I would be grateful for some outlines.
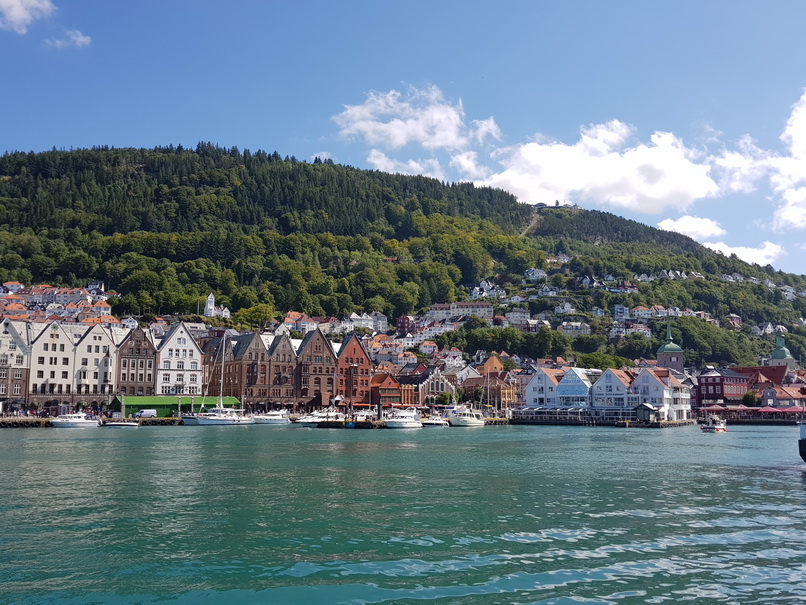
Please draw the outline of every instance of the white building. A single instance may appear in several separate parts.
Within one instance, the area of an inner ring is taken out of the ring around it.
[[[215,305],[215,295],[211,292],[206,299],[204,314],[205,317],[213,317],[230,318],[230,310],[226,307]]]
[[[203,380],[202,357],[202,352],[198,345],[183,322],[173,325],[158,344],[157,353],[157,380],[156,389],[158,394],[167,395],[199,395],[203,393],[202,384]]]
[[[558,407],[559,400],[557,391],[559,382],[565,374],[566,370],[538,367],[533,376],[526,386],[524,397],[524,405],[527,407]]]

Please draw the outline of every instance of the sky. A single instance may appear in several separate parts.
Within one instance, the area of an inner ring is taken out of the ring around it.
[[[317,156],[359,168],[432,176],[448,182],[465,181],[506,189],[524,203],[576,204],[685,234],[718,251],[789,272],[806,274],[806,3],[799,0],[596,1],[591,0],[483,2],[479,0],[306,2],[180,0],[128,2],[77,0],[0,0],[0,152],[80,148],[104,145],[117,147],[194,146],[200,141],[312,160]]]

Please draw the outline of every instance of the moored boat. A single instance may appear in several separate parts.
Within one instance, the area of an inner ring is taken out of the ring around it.
[[[806,423],[801,423],[800,426],[799,452],[801,457],[804,462],[806,462]]]
[[[197,422],[200,426],[219,425],[240,425],[255,424],[254,418],[245,414],[243,409],[229,408],[221,407],[217,406],[205,412],[200,413],[196,416]]]
[[[422,426],[425,428],[428,427],[450,427],[450,423],[443,417],[437,414],[432,414],[428,416],[421,419]]]
[[[136,428],[140,426],[139,422],[135,420],[119,420],[113,419],[103,418],[98,420],[98,426],[105,428]]]
[[[79,413],[63,414],[52,419],[53,426],[59,428],[84,428],[97,427],[99,426],[98,419],[95,415],[88,414],[80,411]]]
[[[346,420],[345,414],[337,411],[331,408],[332,409],[325,409],[317,410],[296,420],[294,423],[301,426],[312,427],[318,427],[320,423],[327,422],[342,422]]]
[[[253,417],[256,424],[261,424],[278,425],[289,424],[290,420],[288,412],[285,410],[274,410],[263,413],[254,414]]]
[[[451,412],[448,417],[448,421],[451,427],[469,427],[484,426],[485,422],[484,418],[480,411],[464,406],[456,406]]]
[[[394,411],[385,419],[385,426],[388,428],[422,428],[423,425],[420,418],[420,414],[416,408],[408,408]]]

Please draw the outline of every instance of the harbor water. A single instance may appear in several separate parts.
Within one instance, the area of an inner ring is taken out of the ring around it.
[[[802,602],[806,597],[806,466],[798,456],[798,427],[728,427],[728,433],[704,434],[696,426],[661,430],[636,430],[599,427],[516,426],[401,430],[335,430],[253,425],[230,427],[142,427],[134,429],[8,429],[0,432],[0,603],[41,604],[150,603],[351,603],[699,603]]]

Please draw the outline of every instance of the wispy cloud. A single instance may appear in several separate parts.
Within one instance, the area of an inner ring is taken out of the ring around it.
[[[763,266],[773,263],[787,253],[783,247],[770,241],[764,241],[759,248],[745,247],[740,246],[736,247],[729,246],[722,242],[707,242],[703,243],[704,246],[728,256],[734,254],[739,258],[749,263],[756,263]]]
[[[500,132],[492,119],[474,122],[472,127],[467,125],[461,101],[452,104],[444,98],[443,92],[434,86],[424,89],[410,88],[405,95],[395,90],[383,93],[373,92],[369,93],[365,102],[359,105],[347,105],[342,112],[333,118],[340,128],[340,134],[345,137],[358,137],[370,144],[394,150],[410,145],[417,145],[427,150],[462,150],[468,147],[471,139],[482,140],[490,136],[494,138],[500,136]]]
[[[20,34],[25,34],[29,25],[35,20],[47,17],[57,9],[50,0],[0,0],[0,29],[5,29],[14,31]]]
[[[665,230],[681,233],[701,242],[708,239],[724,237],[727,233],[718,222],[708,218],[686,215],[676,219],[666,219],[658,223],[658,227]]]
[[[67,47],[81,47],[89,45],[91,42],[91,38],[83,34],[77,30],[70,30],[66,32],[66,37],[61,39],[50,39],[44,40],[48,45],[59,49]]]

